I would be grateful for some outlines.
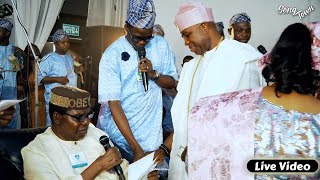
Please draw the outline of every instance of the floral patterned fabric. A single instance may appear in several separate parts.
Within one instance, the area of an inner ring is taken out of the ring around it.
[[[247,162],[255,157],[258,158],[286,157],[291,158],[314,158],[318,157],[319,151],[318,139],[320,134],[319,124],[320,120],[320,114],[314,114],[302,113],[292,110],[288,111],[283,108],[269,102],[261,96],[261,88],[253,90],[246,90],[203,98],[196,104],[192,110],[189,121],[189,125],[188,170],[190,179],[242,179],[246,180],[253,179],[272,179],[276,180],[291,178],[283,175],[271,176],[255,176],[246,169]],[[296,179],[305,179],[308,177],[300,176]]]
[[[320,70],[320,21],[317,22],[307,23],[307,27],[309,28],[311,32],[312,42],[311,48],[312,52],[313,64],[314,69],[319,70]]]

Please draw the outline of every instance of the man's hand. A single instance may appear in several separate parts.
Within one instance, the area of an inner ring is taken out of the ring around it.
[[[163,149],[160,148],[156,150],[154,156],[153,160],[154,160],[156,164],[160,164],[159,163],[163,162],[163,161],[165,157],[165,153]]]
[[[15,56],[20,56],[21,55],[26,56],[26,55],[22,49],[16,46],[13,46],[13,52]]]
[[[108,171],[113,168],[113,167],[122,163],[121,155],[119,151],[116,147],[112,147],[107,150],[105,154],[99,157],[88,167],[81,173],[82,179],[94,179],[103,171]]]
[[[145,152],[144,151],[141,147],[142,146],[138,146],[134,151],[133,149],[133,155],[134,157],[133,162],[134,162],[144,157],[145,156]]]
[[[158,171],[153,171],[149,173],[148,176],[148,180],[158,180],[159,179],[159,175]]]
[[[101,156],[95,161],[99,161],[100,164],[101,162],[101,166],[103,170],[107,170],[107,171],[114,167],[114,166],[118,165],[122,163],[122,160],[121,155],[119,151],[116,147],[111,147],[113,148],[109,148],[106,153],[102,156]]]
[[[147,72],[149,77],[154,78],[156,78],[156,74],[153,69],[152,63],[149,59],[145,58],[144,58],[140,60],[139,63],[139,71],[142,72]]]
[[[181,159],[184,163],[185,161],[188,150],[188,147],[186,147],[183,152],[181,156]]]
[[[0,126],[5,126],[9,124],[13,118],[15,111],[15,110],[14,106],[11,106],[11,107],[2,111],[0,111]]]
[[[65,77],[60,77],[59,79],[59,83],[63,85],[65,85],[69,82],[69,78],[68,80],[67,76],[63,76]]]

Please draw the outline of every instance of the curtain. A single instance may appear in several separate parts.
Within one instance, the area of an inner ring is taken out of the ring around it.
[[[89,0],[88,10],[87,25],[88,26],[95,26],[102,25],[119,27],[123,27],[125,23],[127,15],[128,0]]]
[[[65,0],[19,0],[15,2],[17,8],[21,18],[22,23],[27,31],[30,42],[38,46],[39,50],[41,51],[47,40],[54,25],[62,7]],[[15,39],[15,45],[23,49],[27,46],[27,41],[21,25],[20,25],[17,17],[14,11],[14,17]]]

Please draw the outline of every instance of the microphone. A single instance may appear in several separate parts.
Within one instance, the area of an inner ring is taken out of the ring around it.
[[[103,146],[106,151],[110,148],[111,148],[109,141],[109,138],[107,136],[103,135],[104,136],[101,136],[99,140],[101,145]],[[119,179],[121,180],[125,180],[125,175],[124,177],[123,171],[120,165],[116,165],[114,168],[114,169],[119,176]]]
[[[257,47],[257,48],[259,52],[263,54],[263,55],[267,53],[267,51],[264,46],[260,45]]]
[[[142,75],[143,87],[144,85],[145,92],[148,91],[148,80],[147,73],[145,72],[143,72]],[[139,58],[141,59],[145,58],[146,54],[145,48],[143,47],[137,49]]]
[[[3,17],[12,15],[13,11],[13,9],[11,5],[7,4],[4,4],[0,6],[0,18],[4,18]]]

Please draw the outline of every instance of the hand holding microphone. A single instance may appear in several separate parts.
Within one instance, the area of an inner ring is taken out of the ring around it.
[[[116,147],[112,147],[108,149],[105,154],[99,157],[98,160],[100,160],[103,168],[104,169],[108,171],[112,169],[116,166],[118,165],[119,166],[122,162],[121,156]]]
[[[138,55],[140,59],[139,64],[139,70],[141,73],[143,84],[145,91],[145,92],[148,91],[148,79],[147,72],[149,68],[149,67],[143,59],[146,59],[146,52],[144,47],[141,47],[137,49]],[[140,66],[143,65],[142,67]]]
[[[145,58],[144,58],[140,60],[139,63],[139,71],[145,73],[147,73],[148,77],[150,77],[154,79],[157,76],[155,71],[154,71],[152,63],[149,59]]]
[[[111,147],[110,142],[109,144],[109,139],[108,137],[104,135],[105,136],[101,136],[99,140],[101,145],[103,146],[106,151],[106,152],[103,156],[99,157],[105,158],[104,161],[109,163],[106,163],[107,167],[105,167],[109,170],[113,167],[116,172],[119,176],[119,179],[121,180],[125,180],[125,175],[124,177],[123,171],[120,165],[122,163],[120,151],[115,147]]]
[[[153,73],[154,73],[152,64],[150,60],[146,58],[142,59],[139,62],[139,71],[145,73],[149,74],[147,75],[150,76],[152,77]]]

